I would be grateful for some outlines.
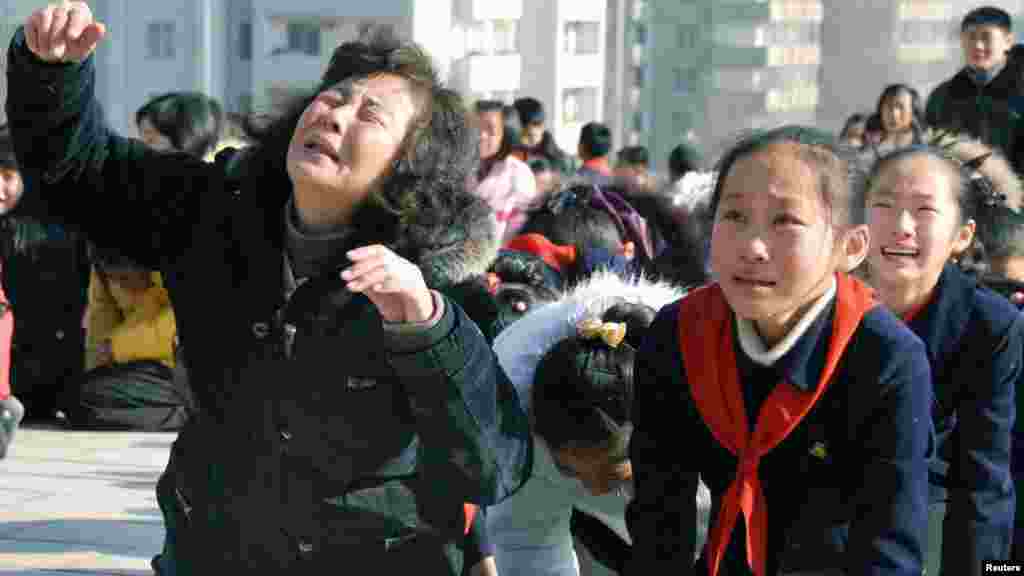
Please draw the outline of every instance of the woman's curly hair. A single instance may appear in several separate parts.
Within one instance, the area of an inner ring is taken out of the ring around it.
[[[429,55],[415,43],[404,42],[390,34],[379,34],[362,41],[344,43],[336,49],[320,82],[311,92],[297,99],[268,124],[255,117],[246,121],[246,132],[259,149],[250,157],[252,163],[270,178],[287,178],[286,157],[292,135],[304,111],[320,92],[340,84],[357,82],[381,74],[391,74],[404,78],[409,84],[418,110],[390,170],[374,185],[369,197],[351,218],[358,236],[366,236],[369,241],[390,244],[400,255],[415,261],[420,257],[414,252],[423,245],[443,246],[458,241],[459,221],[465,221],[467,211],[475,214],[488,209],[467,191],[465,184],[478,159],[477,135],[470,124],[466,106],[459,94],[443,85]],[[453,237],[438,236],[438,230],[445,230]]]

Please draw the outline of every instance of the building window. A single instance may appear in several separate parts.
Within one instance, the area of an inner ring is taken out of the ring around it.
[[[253,93],[246,92],[239,95],[237,105],[239,114],[250,115],[253,111]]]
[[[634,36],[635,44],[646,46],[648,42],[648,28],[646,22],[636,22],[634,25]]]
[[[632,4],[632,20],[642,20],[646,18],[647,10],[647,2],[644,0],[634,0]]]
[[[794,85],[780,90],[773,89],[766,92],[765,111],[770,112],[785,112],[803,110],[814,110],[818,104],[818,85],[810,83]]]
[[[646,112],[638,110],[634,112],[632,122],[632,129],[638,132],[643,132],[647,131],[648,116]]]
[[[901,22],[900,27],[900,44],[943,44],[959,41],[959,27],[947,21],[910,20]]]
[[[518,41],[518,20],[495,20],[493,26],[493,46],[495,54],[512,54],[519,52]]]
[[[686,50],[692,50],[696,48],[698,39],[698,31],[696,26],[685,24],[677,24],[677,44],[678,48]]]
[[[699,78],[699,71],[694,68],[677,68],[673,69],[673,91],[677,93],[691,93],[695,91]]]
[[[776,22],[765,26],[762,30],[759,45],[796,45],[817,44],[821,43],[821,23],[816,21],[789,21],[785,22]]]
[[[252,58],[253,38],[253,30],[251,21],[242,21],[239,27],[238,52],[240,60],[249,62]]]
[[[147,59],[156,60],[171,59],[175,58],[175,22],[171,21],[148,22],[146,34]]]
[[[570,54],[597,54],[600,50],[600,25],[596,22],[566,22],[564,30],[564,35],[565,41],[564,52]]]
[[[634,85],[636,88],[643,89],[646,83],[646,66],[635,66],[634,69]]]
[[[287,52],[297,52],[313,56],[319,56],[321,53],[321,29],[317,24],[310,22],[288,22],[287,27]]]
[[[595,121],[597,117],[597,100],[598,96],[597,89],[592,87],[569,89],[563,92],[563,124],[576,123],[585,123]]]
[[[919,0],[902,0],[898,6],[898,18],[901,20],[921,20],[944,21],[949,22],[956,18],[955,8],[951,2],[923,2]]]
[[[518,37],[519,28],[517,20],[487,20],[474,22],[468,29],[466,38],[467,54],[487,55],[502,54],[513,54],[519,52]]]
[[[807,21],[822,21],[823,17],[823,8],[821,0],[773,0],[770,4],[770,18],[773,22],[794,20]]]

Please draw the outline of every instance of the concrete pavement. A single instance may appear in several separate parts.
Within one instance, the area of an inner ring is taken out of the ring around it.
[[[6,459],[0,462],[0,575],[97,575],[150,576],[149,560],[161,549],[164,531],[154,492],[156,481],[166,463],[170,446],[176,435],[163,433],[73,432],[56,428],[33,427],[20,429]]]

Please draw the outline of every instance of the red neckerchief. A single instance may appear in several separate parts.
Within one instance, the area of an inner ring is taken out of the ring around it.
[[[583,162],[582,166],[603,174],[607,176],[611,176],[611,171],[608,158],[607,156],[602,156],[589,159]]]
[[[798,425],[825,391],[849,341],[865,313],[876,305],[871,289],[859,281],[843,274],[837,274],[836,309],[825,365],[817,387],[812,393],[805,393],[784,382],[774,388],[761,407],[753,434],[749,429],[734,348],[730,309],[719,285],[715,284],[698,289],[682,301],[679,314],[680,342],[691,395],[700,414],[717,441],[738,457],[735,477],[722,498],[717,518],[712,526],[706,546],[710,576],[716,576],[739,513],[743,512],[746,522],[747,559],[755,576],[766,576],[767,538],[767,510],[758,475],[758,466],[761,458],[785,439]]]
[[[468,535],[471,529],[473,521],[477,512],[477,508],[474,504],[468,503],[464,503],[464,514],[465,520],[464,531],[464,535]]]
[[[933,298],[933,295],[929,295],[922,303],[916,306],[903,315],[902,319],[905,324],[910,324],[931,302]]]

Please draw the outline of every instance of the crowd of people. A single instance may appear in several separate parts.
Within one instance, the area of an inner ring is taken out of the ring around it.
[[[886,86],[873,113],[854,115],[837,133],[809,126],[786,126],[744,134],[709,169],[695,146],[679,143],[661,180],[644,146],[616,147],[607,125],[585,124],[574,154],[557,148],[536,98],[468,103],[441,83],[428,55],[417,45],[380,33],[338,46],[317,85],[272,118],[236,118],[207,95],[179,92],[157,96],[137,110],[135,139],[109,130],[94,92],[93,52],[106,33],[85,2],[62,2],[36,11],[16,33],[8,51],[8,124],[0,135],[0,364],[0,458],[23,419],[58,419],[73,429],[179,430],[156,491],[167,532],[152,569],[164,576],[253,568],[308,574],[349,569],[480,576],[580,574],[580,546],[607,569],[620,574],[803,575],[986,574],[986,564],[1024,559],[1024,517],[1016,497],[1024,487],[1024,425],[1019,424],[1016,385],[1024,374],[1024,155],[1024,66],[1007,12],[990,6],[972,10],[961,20],[965,68],[924,99],[908,84]]]

